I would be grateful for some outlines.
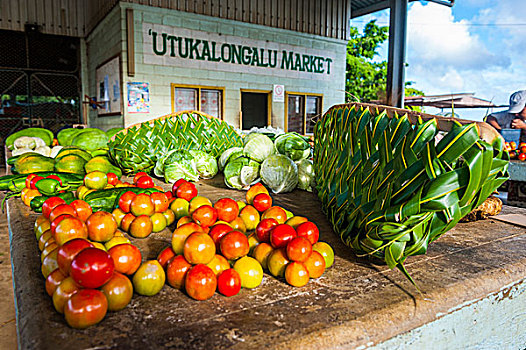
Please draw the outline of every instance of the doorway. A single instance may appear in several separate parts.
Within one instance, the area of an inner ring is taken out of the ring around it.
[[[269,92],[255,92],[241,91],[241,120],[242,118],[241,126],[243,130],[247,130],[253,127],[265,127],[270,124],[269,119]]]

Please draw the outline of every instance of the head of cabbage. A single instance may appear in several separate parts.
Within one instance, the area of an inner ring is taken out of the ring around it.
[[[173,183],[179,179],[184,179],[188,181],[198,181],[199,177],[195,160],[190,151],[181,149],[169,151],[164,157],[159,158],[154,169],[155,176],[164,176],[166,182]]]
[[[315,186],[315,176],[313,164],[312,160],[305,159],[296,162],[298,169],[298,188],[311,192]]]
[[[212,178],[216,175],[218,171],[218,167],[216,159],[211,155],[201,150],[190,150],[189,152],[193,157],[196,165],[196,169],[200,177],[206,179]]]
[[[279,154],[275,154],[268,157],[261,165],[260,174],[262,181],[275,193],[289,192],[295,189],[298,183],[298,171],[297,166],[291,159],[284,155]]]
[[[271,139],[267,136],[263,134],[257,133],[251,133],[245,137],[244,143],[243,154],[249,158],[255,161],[260,163],[264,161],[267,157],[275,153],[275,149],[274,144]]]
[[[230,160],[226,165],[224,169],[224,180],[227,187],[237,189],[248,189],[250,185],[258,181],[259,177],[260,164],[244,156],[240,156]]]
[[[298,160],[309,158],[311,152],[311,148],[308,142],[302,136],[295,132],[290,132],[278,136],[275,140],[275,146],[278,153],[285,155],[290,158],[294,161],[300,161]]]
[[[231,147],[223,152],[220,157],[218,163],[219,170],[223,171],[230,159],[234,159],[242,155],[243,153],[243,148],[241,147]]]

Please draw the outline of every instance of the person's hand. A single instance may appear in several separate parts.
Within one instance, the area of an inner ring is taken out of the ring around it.
[[[521,129],[526,130],[526,123],[521,119],[514,119],[511,124],[511,127],[517,129]]]

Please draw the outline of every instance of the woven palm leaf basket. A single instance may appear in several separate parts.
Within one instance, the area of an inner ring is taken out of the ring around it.
[[[232,126],[222,120],[198,111],[183,111],[141,123],[132,125],[116,134],[109,143],[109,153],[114,163],[120,167],[126,175],[140,171],[150,172],[155,165],[158,157],[173,149],[191,149],[202,150],[216,157],[228,148],[242,145],[242,138]]]
[[[508,154],[504,149],[504,140],[492,127],[485,123],[436,116],[384,106],[356,103],[333,106],[317,121],[314,132],[314,165],[317,176],[317,189],[323,210],[342,241],[359,256],[370,256],[381,259],[392,269],[396,267],[416,286],[403,265],[408,256],[425,254],[429,244],[456,225],[460,219],[482,203],[508,178]]]

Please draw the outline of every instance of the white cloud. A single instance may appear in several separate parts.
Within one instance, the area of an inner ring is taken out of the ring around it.
[[[465,20],[455,21],[451,8],[433,3],[425,5],[414,3],[410,9],[408,17],[408,64],[425,64],[435,67],[439,66],[443,67],[452,66],[458,69],[479,69],[494,66],[503,66],[509,64],[509,59],[505,56],[495,54],[490,52],[480,40],[478,36],[469,31],[469,21]]]

